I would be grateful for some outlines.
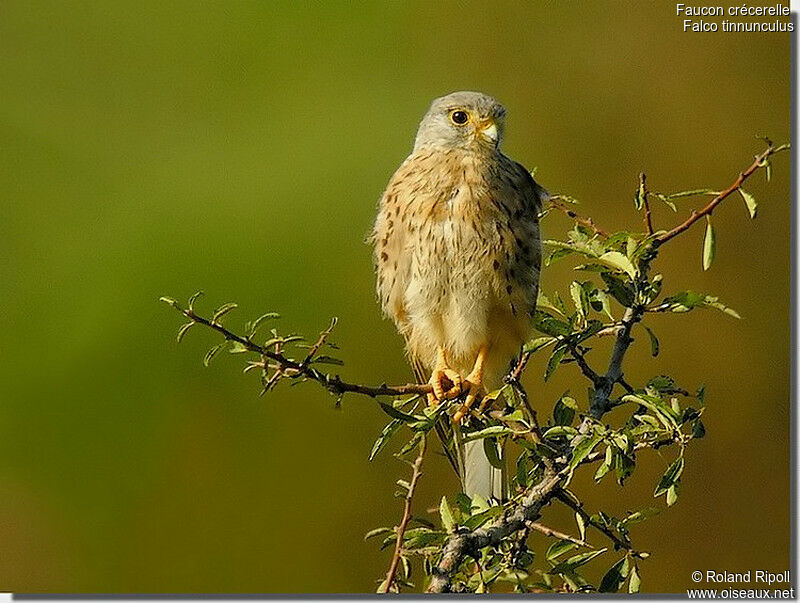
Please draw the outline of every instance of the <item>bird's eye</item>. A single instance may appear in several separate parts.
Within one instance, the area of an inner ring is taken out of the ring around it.
[[[458,110],[451,112],[450,117],[452,122],[457,125],[464,125],[469,119],[468,115],[465,111]]]

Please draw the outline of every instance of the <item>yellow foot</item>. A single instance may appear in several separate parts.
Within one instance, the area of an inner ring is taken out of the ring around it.
[[[457,423],[461,421],[469,412],[477,398],[485,394],[484,388],[480,382],[475,380],[471,374],[463,383],[463,388],[467,393],[465,401],[453,415],[453,421]],[[481,405],[480,411],[483,411],[483,405]]]
[[[428,395],[428,403],[432,406],[443,400],[457,398],[462,392],[462,378],[458,373],[449,368],[440,368],[434,370],[429,381],[433,388],[433,392]]]
[[[463,388],[467,393],[465,401],[453,416],[453,421],[457,423],[461,421],[467,414],[477,398],[484,393],[482,381],[483,382],[484,368],[487,352],[486,347],[481,347],[479,351],[472,371],[463,383]]]

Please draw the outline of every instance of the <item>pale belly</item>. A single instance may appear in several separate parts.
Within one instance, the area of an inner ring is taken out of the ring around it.
[[[445,348],[450,358],[452,368],[464,375],[469,374],[481,346],[487,347],[489,354],[487,373],[490,382],[503,373],[525,339],[528,317],[519,317],[512,310],[512,293],[506,291],[506,283],[503,279],[505,254],[502,250],[498,236],[491,223],[483,230],[475,230],[471,224],[451,218],[435,222],[428,222],[417,234],[418,239],[407,249],[412,255],[411,272],[404,298],[408,343],[413,353],[430,369],[434,365],[438,348]]]

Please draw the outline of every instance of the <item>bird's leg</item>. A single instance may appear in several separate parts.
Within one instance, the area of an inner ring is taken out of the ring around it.
[[[433,388],[433,392],[428,394],[428,404],[433,407],[440,401],[446,399],[450,399],[460,396],[462,389],[462,378],[457,372],[450,368],[446,351],[440,347],[437,352],[437,361],[429,382]],[[448,380],[451,385],[449,389],[445,390],[445,385]]]
[[[464,388],[467,392],[466,398],[463,404],[456,412],[453,417],[453,422],[460,422],[462,418],[466,415],[474,402],[483,389],[483,380],[485,363],[487,354],[487,346],[481,346],[478,353],[473,369],[464,382]]]

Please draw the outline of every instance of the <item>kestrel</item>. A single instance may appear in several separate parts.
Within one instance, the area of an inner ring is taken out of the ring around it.
[[[428,374],[433,390],[429,404],[465,395],[464,403],[453,416],[458,423],[481,393],[501,386],[504,374],[531,332],[531,318],[536,305],[541,255],[538,217],[545,192],[526,169],[499,151],[504,128],[505,109],[494,99],[481,93],[462,91],[435,99],[420,123],[412,153],[393,175],[382,197],[372,236],[377,277],[377,290],[384,313],[391,317],[405,340],[407,351],[419,379]],[[461,457],[463,489],[469,496],[502,497],[502,479],[489,463],[480,441],[466,443]]]

